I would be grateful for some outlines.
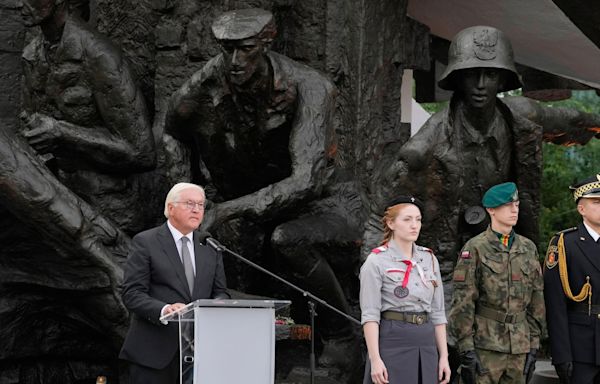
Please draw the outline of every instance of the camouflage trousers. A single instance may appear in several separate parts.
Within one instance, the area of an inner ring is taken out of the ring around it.
[[[487,350],[475,349],[478,355],[485,371],[484,373],[478,376],[477,384],[525,384],[525,379],[523,372],[526,354],[511,354]]]

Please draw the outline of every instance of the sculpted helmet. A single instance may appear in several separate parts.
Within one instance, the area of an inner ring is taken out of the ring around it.
[[[455,90],[456,86],[453,77],[454,72],[461,69],[478,68],[496,68],[506,70],[507,78],[504,85],[499,91],[501,92],[515,89],[523,87],[515,67],[512,47],[510,42],[503,32],[495,28],[487,26],[473,26],[465,29],[459,32],[453,39],[450,46],[448,54],[448,65],[438,82],[439,87],[448,90]]]

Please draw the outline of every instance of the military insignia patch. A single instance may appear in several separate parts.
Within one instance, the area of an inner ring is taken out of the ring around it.
[[[462,251],[461,256],[462,259],[470,259],[471,257],[470,252],[468,251]]]
[[[558,247],[555,245],[550,245],[547,250],[546,263],[545,263],[547,268],[550,269],[554,268],[558,263]]]
[[[466,275],[464,271],[455,271],[454,273],[453,280],[456,282],[464,282],[466,279]]]

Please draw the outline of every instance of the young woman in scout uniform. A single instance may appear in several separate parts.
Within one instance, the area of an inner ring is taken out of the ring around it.
[[[428,384],[449,382],[450,374],[446,341],[446,322],[443,290],[438,261],[430,249],[415,244],[421,228],[421,204],[414,197],[400,196],[389,203],[383,218],[384,238],[382,245],[371,252],[360,270],[360,294],[361,318],[368,351],[368,358],[363,382],[379,384],[420,383]]]

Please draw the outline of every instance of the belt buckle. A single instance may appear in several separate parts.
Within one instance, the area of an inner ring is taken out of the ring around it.
[[[515,315],[511,314],[506,314],[505,319],[505,323],[513,323],[515,318]]]
[[[413,319],[415,324],[420,325],[422,325],[424,322],[424,316],[422,315],[413,315]]]

